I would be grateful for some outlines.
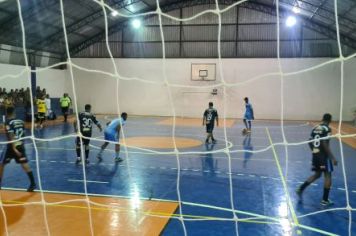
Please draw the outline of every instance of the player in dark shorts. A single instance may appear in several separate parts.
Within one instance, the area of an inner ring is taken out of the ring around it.
[[[91,112],[91,107],[90,103],[85,105],[85,110],[84,112],[80,112],[78,116],[79,120],[79,125],[81,134],[85,137],[89,137],[90,138],[92,135],[92,128],[93,122],[99,129],[101,133],[102,129],[101,125],[94,115]],[[81,162],[81,141],[80,137],[77,137],[76,142],[76,146],[77,158],[76,162],[77,164]],[[82,138],[82,141],[85,148],[85,154],[86,162],[88,165],[89,161],[88,159],[89,157],[89,145],[90,139],[85,138]],[[77,128],[78,128],[77,120],[76,122],[75,120],[74,125],[75,132],[78,132]]]
[[[213,132],[215,120],[218,127],[218,113],[216,109],[214,108],[213,107],[213,103],[211,102],[209,102],[209,108],[205,110],[204,114],[203,115],[203,126],[206,125],[206,127],[207,137],[205,142],[208,143],[209,143],[209,138],[211,138],[212,142],[212,143],[216,143],[216,141],[213,136]]]
[[[23,141],[20,139],[24,137],[25,126],[24,128],[24,121],[15,118],[15,111],[13,107],[8,107],[6,111],[7,116],[6,118],[5,129],[7,140],[12,142],[7,144],[6,148],[3,152],[0,157],[0,190],[1,188],[1,183],[5,165],[9,163],[13,159],[15,159],[16,163],[21,164],[22,168],[27,174],[30,181],[30,184],[27,190],[29,192],[33,192],[36,187],[32,170],[28,164],[28,161],[26,157],[25,149]]]
[[[324,188],[323,197],[321,203],[322,205],[327,206],[333,204],[329,197],[329,193],[331,186],[332,181],[332,177],[333,165],[337,166],[337,162],[333,154],[330,149],[329,144],[329,139],[328,137],[331,133],[331,128],[328,126],[332,119],[331,115],[327,113],[323,115],[322,123],[314,127],[312,131],[310,140],[313,140],[309,144],[312,151],[312,169],[315,173],[306,180],[297,190],[297,194],[301,197],[304,190],[307,187],[316,180],[324,173]]]

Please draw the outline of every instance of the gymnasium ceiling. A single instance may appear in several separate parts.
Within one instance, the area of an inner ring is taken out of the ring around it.
[[[59,0],[20,0],[26,35],[26,47],[29,53],[35,55],[49,55],[63,61],[67,58]],[[71,57],[82,56],[91,57],[104,57],[105,52],[97,55],[87,51],[89,47],[105,42],[103,8],[93,0],[63,0],[66,26]],[[299,28],[303,28],[320,36],[315,39],[333,42],[337,48],[335,20],[334,13],[334,0],[279,0],[279,7],[281,23],[283,19],[292,14],[297,16]],[[255,20],[247,23],[240,19],[242,14],[236,13],[237,20],[222,25],[228,27],[236,25],[233,38],[222,39],[222,43],[245,43],[250,41],[237,34],[239,25],[246,27],[253,27],[266,25],[274,23],[267,18],[276,16],[276,0],[250,0],[237,5],[235,9],[253,12]],[[19,19],[17,0],[0,0],[0,45],[6,45],[11,50],[22,47],[21,27]],[[341,40],[345,54],[356,52],[356,0],[338,0],[338,16]],[[105,2],[120,13],[127,15],[132,15],[156,10],[156,0],[105,0]],[[215,0],[160,0],[159,4],[163,12],[174,12],[182,15],[182,9],[192,8],[205,5],[209,8],[215,8]],[[114,35],[130,26],[130,18],[113,16],[108,12],[109,35]],[[125,55],[123,51],[124,43],[131,43],[130,39],[120,36],[110,39],[110,44],[114,49],[116,44],[120,44],[120,53],[114,53],[116,57],[141,57],[136,55],[130,55],[128,48]],[[181,44],[198,42],[207,44],[218,40],[205,40],[186,37],[179,37],[171,43]],[[189,49],[184,52],[180,51],[175,54],[173,52],[171,57],[200,57],[199,55],[189,54]],[[262,34],[255,36],[254,41],[266,42],[266,48],[271,41],[277,40],[272,38],[265,38]],[[202,23],[193,22],[185,27],[195,28],[195,33],[204,34],[204,30],[199,31],[196,27],[204,27]],[[218,0],[221,9],[238,2],[233,0]],[[322,56],[338,56],[334,49]],[[146,22],[155,15],[149,15],[140,18]],[[176,22],[177,32],[181,32],[182,24]],[[228,55],[223,57],[245,57],[237,53],[234,55]],[[297,14],[293,13],[293,7],[297,7],[301,11]],[[276,57],[265,53],[261,57]],[[254,57],[259,57],[258,51],[256,55],[250,54]],[[303,36],[296,41],[303,41]],[[146,57],[158,57],[163,55],[149,56]],[[326,48],[320,47],[321,52]],[[141,39],[141,44],[146,43]],[[155,26],[159,29],[159,23]],[[212,25],[217,26],[217,22]]]

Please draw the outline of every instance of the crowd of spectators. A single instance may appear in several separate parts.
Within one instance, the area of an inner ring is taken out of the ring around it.
[[[0,111],[5,111],[7,107],[24,107],[25,111],[25,114],[29,113],[31,109],[31,94],[30,89],[28,86],[26,89],[22,88],[18,89],[12,89],[8,90],[5,88],[1,88],[0,86]],[[34,104],[35,104],[36,99],[41,98],[46,95],[49,99],[49,95],[46,93],[46,89],[41,89],[38,85],[35,91]]]

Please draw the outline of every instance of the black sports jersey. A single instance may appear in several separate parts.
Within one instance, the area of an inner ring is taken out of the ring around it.
[[[325,153],[325,150],[322,148],[321,143],[322,142],[329,142],[329,138],[320,140],[320,138],[324,138],[329,136],[331,133],[331,129],[328,125],[324,124],[320,124],[316,126],[315,126],[312,131],[310,140],[314,140],[313,142],[309,143],[313,153],[317,153],[322,152],[320,153]]]
[[[217,110],[214,108],[209,108],[205,110],[204,115],[205,121],[206,119],[206,124],[210,124],[212,122],[213,125],[214,123],[214,121],[218,115]]]
[[[79,124],[81,133],[89,135],[91,135],[92,131],[92,127],[93,123],[97,125],[101,124],[99,122],[93,114],[89,112],[80,112],[78,118],[79,116]]]
[[[25,136],[25,130],[24,121],[23,121],[19,119],[10,119],[6,121],[5,125],[5,129],[7,136],[7,137],[10,142],[10,134],[12,134],[14,135],[14,139],[16,140],[20,139]],[[15,143],[17,145],[15,146],[21,145],[24,143],[20,140]],[[11,145],[11,144],[12,143],[8,144]]]

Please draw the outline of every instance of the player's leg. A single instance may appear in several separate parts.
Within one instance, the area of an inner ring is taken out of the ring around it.
[[[36,187],[36,186],[32,170],[31,169],[27,162],[27,159],[25,163],[21,163],[21,165],[23,169],[26,173],[27,174],[30,181],[30,184],[27,190],[29,192],[33,192]]]
[[[247,121],[244,117],[243,121],[246,128],[247,130],[248,128]]]
[[[329,199],[329,194],[332,183],[331,172],[324,171],[324,185],[323,194],[323,198],[321,202],[321,204],[326,206],[329,205],[333,204],[334,203],[330,200]]]
[[[0,189],[1,191],[2,181],[4,170],[4,164],[0,164]]]
[[[100,161],[102,161],[102,154],[106,148],[108,146],[109,142],[105,141],[103,145],[102,145],[100,150],[97,156],[97,159]]]
[[[21,166],[24,171],[27,175],[30,181],[30,184],[27,190],[29,192],[33,192],[36,187],[35,181],[34,178],[33,173],[28,163],[28,158],[27,160],[25,149],[23,145],[21,145],[16,147],[19,152],[23,154],[21,155],[23,156],[19,157],[14,153],[12,153],[12,155],[14,158],[16,162],[16,163],[21,164]],[[12,150],[11,148],[10,150]]]
[[[80,163],[81,161],[81,141],[79,137],[77,137],[76,140],[76,151],[77,155],[76,164]]]
[[[321,175],[321,171],[315,171],[314,175],[310,176],[304,183],[300,185],[296,191],[299,196],[302,196],[303,191],[312,183],[318,179]]]
[[[211,135],[212,143],[215,144],[216,143],[216,139],[214,138],[213,133],[214,126],[212,126],[211,129]]]
[[[252,124],[251,120],[248,120],[248,126],[247,131],[250,132],[251,132],[251,128]]]
[[[123,161],[123,159],[119,157],[120,149],[120,144],[116,143],[118,144],[115,144],[115,162],[119,162]]]

